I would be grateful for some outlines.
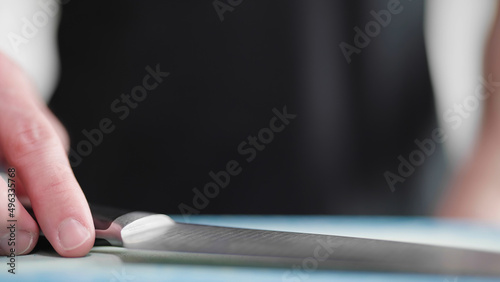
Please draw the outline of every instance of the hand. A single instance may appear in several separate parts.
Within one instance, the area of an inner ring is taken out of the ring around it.
[[[56,118],[39,98],[23,71],[4,54],[0,53],[0,161],[6,167],[15,168],[15,176],[9,185],[15,184],[15,214],[16,224],[15,247],[9,244],[10,233],[7,220],[11,219],[9,209],[8,184],[0,178],[0,251],[2,255],[10,254],[10,249],[15,248],[15,254],[27,254],[35,247],[40,232],[36,223],[18,200],[26,198],[30,202],[39,225],[45,236],[60,255],[68,257],[85,256],[93,245],[95,233],[90,210],[83,193],[71,169],[66,152],[69,143],[66,131]]]
[[[500,195],[500,152],[498,149],[498,138],[489,135],[493,130],[486,129],[471,158],[456,176],[452,184],[440,206],[438,212],[438,216],[467,219],[496,225],[500,225],[500,207],[499,203]]]
[[[439,216],[466,218],[500,225],[500,109],[500,90],[499,86],[500,76],[500,27],[500,5],[497,5],[497,16],[491,28],[484,59],[484,69],[489,85],[485,87],[484,91],[489,92],[490,96],[485,101],[482,125],[477,143],[468,162],[454,180],[438,212]]]

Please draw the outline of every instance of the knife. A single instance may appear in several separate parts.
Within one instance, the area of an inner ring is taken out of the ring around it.
[[[174,222],[168,215],[136,211],[130,212],[91,205],[96,231],[96,238],[104,239],[113,246],[118,246],[133,250],[148,250],[154,252],[161,252],[175,261],[183,263],[237,265],[271,267],[300,267],[312,269],[329,269],[362,271],[407,272],[450,275],[494,276],[500,277],[500,253],[411,243],[340,236],[235,228]]]

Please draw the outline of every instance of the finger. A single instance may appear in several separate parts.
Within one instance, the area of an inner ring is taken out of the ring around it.
[[[74,176],[60,138],[49,120],[40,109],[40,104],[32,99],[34,91],[19,68],[0,54],[0,98],[3,102],[0,106],[0,149],[3,153],[8,163],[15,167],[26,191],[41,229],[56,251],[63,256],[73,257],[86,255],[94,243],[94,228],[89,208],[84,195]]]
[[[54,114],[44,105],[42,105],[41,108],[42,111],[48,119],[51,124],[56,131],[56,132],[60,139],[66,152],[69,152],[70,142],[70,140],[66,130],[64,127]]]
[[[16,197],[24,207],[31,207],[31,205],[28,197],[26,193],[23,185],[20,179],[19,178],[15,180],[15,189]],[[12,167],[7,165],[6,165],[5,168]]]
[[[15,196],[14,191],[8,189],[15,189],[16,182],[9,181],[10,188],[8,187],[4,180],[0,177],[0,248],[0,255],[9,255],[13,253],[17,255],[26,254],[32,250],[36,244],[39,234],[38,226],[31,216],[24,208]]]
[[[0,173],[2,172],[4,171],[2,171],[5,166],[6,160],[5,162],[5,158],[1,150],[0,151]]]

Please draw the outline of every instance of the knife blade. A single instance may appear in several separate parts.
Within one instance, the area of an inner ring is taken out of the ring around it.
[[[500,276],[500,253],[402,242],[329,235],[261,230],[181,223],[176,222],[166,215],[146,212],[127,212],[114,209],[91,206],[96,232],[96,238],[104,239],[114,246],[118,246],[131,249],[168,252],[173,257],[179,258],[182,263],[223,264],[272,267],[286,267],[309,266],[315,269],[327,269],[426,273],[433,274],[486,276]]]

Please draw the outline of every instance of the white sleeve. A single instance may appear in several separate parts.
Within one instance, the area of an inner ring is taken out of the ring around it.
[[[441,128],[445,129],[448,134],[448,140],[445,145],[452,165],[456,168],[466,160],[477,137],[481,118],[482,107],[467,112],[468,116],[461,121],[460,125],[453,128],[451,123],[445,119],[444,115],[454,109],[454,105],[461,105],[476,95],[475,90],[480,86],[483,75],[483,61],[485,44],[496,10],[496,1],[492,0],[473,1],[467,0],[426,1],[425,28],[426,44],[431,76],[436,97],[437,113]]]
[[[60,7],[58,0],[24,0],[20,1],[4,0],[0,0],[0,50],[5,53],[19,64],[26,72],[30,77],[38,91],[47,102],[55,88],[58,77],[59,65],[57,47],[57,26],[59,21]]]

